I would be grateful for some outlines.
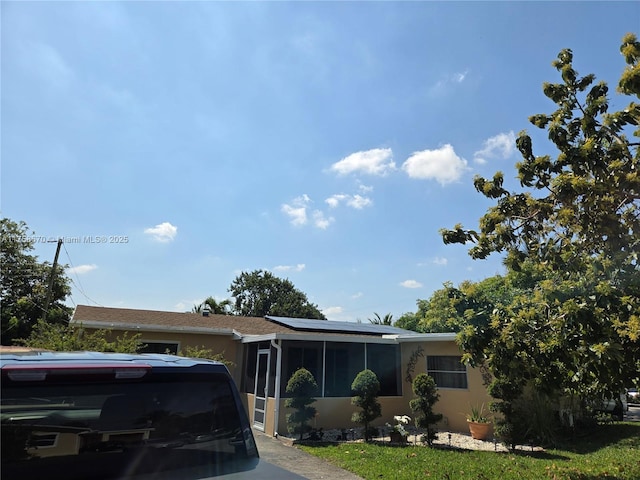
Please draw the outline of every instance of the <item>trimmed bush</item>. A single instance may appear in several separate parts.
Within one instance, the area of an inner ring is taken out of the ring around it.
[[[368,442],[373,436],[376,430],[370,427],[371,422],[382,415],[381,410],[381,406],[378,400],[378,394],[380,390],[380,384],[376,374],[372,371],[367,369],[360,372],[354,380],[351,387],[354,394],[351,401],[352,405],[359,407],[362,411],[356,412],[352,415],[352,421],[359,424],[363,425],[365,441]]]
[[[286,393],[292,396],[284,401],[286,407],[295,409],[295,412],[287,414],[286,419],[289,433],[298,434],[301,441],[304,434],[311,430],[312,428],[306,423],[316,415],[316,409],[310,405],[317,400],[313,397],[317,394],[318,386],[313,375],[307,370],[301,367],[292,375],[287,384],[286,389]]]
[[[427,443],[429,446],[433,446],[433,441],[437,439],[437,431],[435,424],[442,419],[442,414],[435,414],[433,411],[433,406],[439,399],[439,395],[437,392],[437,387],[433,378],[427,374],[421,373],[413,380],[412,389],[417,398],[410,400],[409,405],[415,416],[416,426],[426,429],[426,433],[422,437],[422,441]]]

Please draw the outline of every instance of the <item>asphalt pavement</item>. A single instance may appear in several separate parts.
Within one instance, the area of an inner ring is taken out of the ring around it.
[[[271,437],[257,430],[253,430],[254,437],[256,442],[261,459],[311,480],[329,479],[334,480],[357,480],[361,478],[326,461],[311,455],[303,451],[286,441]]]

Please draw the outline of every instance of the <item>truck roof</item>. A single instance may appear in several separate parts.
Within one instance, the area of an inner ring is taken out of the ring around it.
[[[92,365],[98,366],[102,364],[117,364],[128,365],[141,364],[153,367],[192,367],[196,365],[214,365],[226,368],[221,362],[212,360],[191,358],[165,354],[131,354],[96,352],[60,352],[27,350],[29,351],[0,351],[0,369],[10,365],[33,366],[58,363]]]

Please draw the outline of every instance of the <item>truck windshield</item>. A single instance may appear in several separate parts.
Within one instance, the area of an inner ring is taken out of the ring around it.
[[[2,478],[86,479],[129,478],[143,476],[151,478],[199,478],[220,474],[229,464],[248,457],[245,441],[251,436],[243,432],[238,408],[229,379],[223,375],[213,374],[189,375],[166,374],[153,376],[143,381],[92,382],[91,378],[79,378],[71,382],[3,382],[0,414],[1,422]],[[180,476],[172,476],[177,470]]]

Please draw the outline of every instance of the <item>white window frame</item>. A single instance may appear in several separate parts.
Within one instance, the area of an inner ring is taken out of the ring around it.
[[[437,358],[448,357],[455,358],[460,362],[462,357],[458,355],[426,355],[426,373],[436,380],[436,384],[438,389],[467,390],[468,390],[468,375],[467,366],[461,363],[462,368],[458,370],[441,370],[429,369],[429,358]],[[464,382],[465,386],[462,387],[445,385],[442,386],[437,384],[437,379],[433,374],[464,376]]]

